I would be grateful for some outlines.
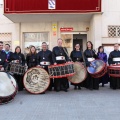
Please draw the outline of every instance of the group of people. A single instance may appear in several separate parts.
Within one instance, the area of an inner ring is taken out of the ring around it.
[[[34,67],[41,67],[45,69],[48,73],[48,67],[49,65],[53,65],[62,64],[68,62],[68,63],[72,61],[75,62],[80,62],[84,63],[85,67],[87,67],[91,66],[91,61],[95,60],[96,59],[100,59],[104,61],[107,64],[111,65],[120,63],[120,56],[119,45],[116,43],[114,46],[114,51],[112,51],[107,60],[107,55],[104,51],[103,45],[98,48],[98,53],[93,49],[93,45],[91,41],[88,41],[86,44],[86,49],[83,53],[81,50],[79,43],[75,45],[75,48],[71,53],[69,58],[68,54],[67,49],[63,47],[62,46],[63,41],[60,37],[57,41],[58,46],[54,47],[52,51],[48,50],[48,47],[46,42],[43,42],[42,45],[42,49],[41,51],[37,53],[36,50],[35,46],[31,46],[29,53],[25,58],[24,54],[21,53],[21,49],[19,45],[15,48],[15,52],[10,52],[10,45],[8,44],[5,45],[5,50],[3,50],[3,43],[4,42],[0,41],[0,67],[1,71],[4,71],[6,67],[10,62],[22,64],[20,65],[25,66],[26,63],[28,67],[28,69]],[[116,89],[120,88],[120,78],[115,78],[111,77],[106,73],[103,77],[99,78],[94,78],[88,73],[87,77],[83,82],[78,84],[71,84],[74,85],[74,89],[81,89],[81,87],[84,87],[88,89],[93,90],[93,89],[98,90],[99,88],[99,84],[102,83],[102,86],[110,81],[110,88],[115,89]],[[62,90],[63,91],[67,92],[69,85],[68,79],[66,77],[64,78],[56,78],[53,80],[52,78],[50,81],[50,85],[48,89],[49,90],[51,91],[54,86],[54,90],[58,92]],[[23,76],[21,75],[14,74],[14,76],[18,85],[19,91],[23,90],[24,86],[23,85]]]

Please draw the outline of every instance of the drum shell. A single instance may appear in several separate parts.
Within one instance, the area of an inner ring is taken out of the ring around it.
[[[120,77],[120,65],[110,65],[112,66],[108,66],[107,68],[109,76],[114,77]]]
[[[48,66],[48,70],[49,72],[50,78],[61,78],[65,77],[72,76],[75,74],[74,71],[73,63],[66,63],[62,64],[52,65]],[[52,72],[53,70],[53,74]]]

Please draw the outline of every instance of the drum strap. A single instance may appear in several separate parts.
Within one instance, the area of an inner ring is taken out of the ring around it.
[[[71,59],[65,47],[63,47],[63,50],[70,60],[71,60]]]

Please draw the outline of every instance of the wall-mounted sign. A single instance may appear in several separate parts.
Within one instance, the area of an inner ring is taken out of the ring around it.
[[[56,0],[48,0],[48,9],[56,9]]]
[[[60,32],[68,32],[73,31],[73,27],[69,27],[65,28],[60,28]]]

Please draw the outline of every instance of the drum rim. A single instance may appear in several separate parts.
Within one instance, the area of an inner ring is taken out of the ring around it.
[[[76,63],[82,66],[84,69],[86,73],[85,78],[83,79],[84,80],[78,83],[75,83],[71,81],[69,77],[71,76],[67,76],[67,78],[71,83],[76,84],[82,83],[87,77],[87,71],[85,67],[83,66],[81,62],[76,62],[78,61],[74,62],[75,63]],[[75,73],[74,74],[75,76]]]
[[[4,103],[0,103],[0,105],[8,103],[12,101],[15,97],[18,91],[18,87],[17,82],[15,88],[14,94],[13,92],[12,94],[8,96],[3,96],[5,97],[1,96],[0,95],[0,99],[4,99],[3,98],[5,99],[11,97],[13,97],[13,99],[11,99],[8,101]],[[15,81],[16,82],[16,79],[14,78],[15,77],[10,74],[4,71],[0,71],[1,72],[6,73],[13,77]]]
[[[88,73],[94,75],[99,73],[106,67],[106,63],[102,60],[101,59],[98,59],[94,60],[95,61],[102,61],[104,64],[103,68],[98,72],[94,73],[94,74],[88,71],[89,66],[88,68],[87,66],[87,69]],[[92,61],[92,62],[93,62],[93,61]]]
[[[42,92],[36,93],[29,91],[26,87],[24,82],[24,78],[27,73],[27,71],[32,69],[35,68],[39,68],[45,70],[45,71],[48,75],[49,76],[48,72],[44,69],[40,67],[32,67],[28,69],[25,73],[23,77],[23,84],[25,88],[29,93],[34,94],[39,94],[43,93],[49,88],[50,82],[50,76],[49,79],[49,84],[47,88]]]
[[[59,66],[63,66],[67,65],[74,64],[74,62],[69,62],[71,63],[65,63],[53,65],[49,65],[48,68],[51,68],[57,66],[55,67]]]

